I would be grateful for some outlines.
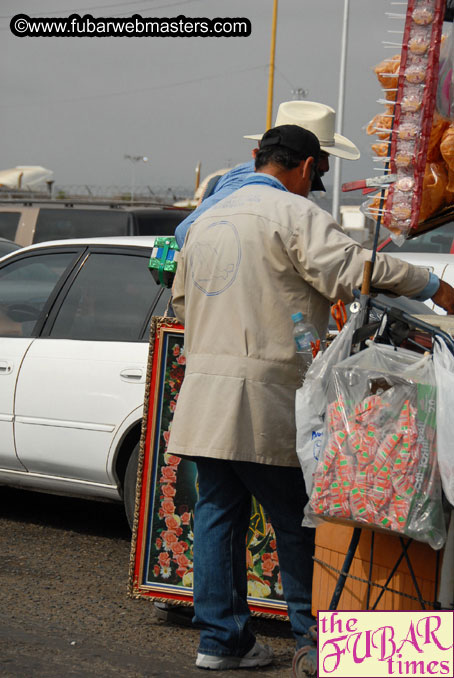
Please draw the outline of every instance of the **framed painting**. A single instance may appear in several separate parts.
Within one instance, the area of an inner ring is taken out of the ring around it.
[[[153,317],[151,328],[143,422],[139,458],[134,526],[132,540],[129,582],[129,595],[134,598],[145,598],[183,605],[192,605],[193,561],[193,523],[194,509],[197,498],[197,466],[187,459],[169,454],[167,448],[172,419],[185,371],[184,329],[175,318]],[[253,498],[250,524],[247,538],[248,600],[252,613],[282,618],[288,614],[283,594],[274,532],[262,506]]]

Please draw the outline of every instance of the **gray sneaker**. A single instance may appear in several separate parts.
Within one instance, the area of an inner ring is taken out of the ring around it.
[[[256,641],[252,649],[245,655],[241,657],[235,656],[216,656],[199,653],[197,655],[196,666],[203,669],[220,670],[251,668],[259,666],[264,666],[272,662],[273,656],[273,651],[269,646],[263,645]]]

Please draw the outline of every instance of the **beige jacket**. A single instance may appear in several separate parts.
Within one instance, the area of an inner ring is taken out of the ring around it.
[[[298,375],[291,315],[299,310],[316,326],[321,336],[326,334],[331,303],[340,299],[350,303],[353,289],[361,287],[364,263],[372,254],[344,234],[329,214],[307,199],[269,186],[249,185],[240,189],[204,213],[191,227],[181,253],[174,285],[173,305],[176,315],[185,325],[186,372],[173,420],[168,451],[175,454],[212,457],[287,466],[299,466],[294,446],[296,436],[294,406]],[[377,254],[372,285],[404,295],[416,295],[427,285],[429,272],[383,254]]]

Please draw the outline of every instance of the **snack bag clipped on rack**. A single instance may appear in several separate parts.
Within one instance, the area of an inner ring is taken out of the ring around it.
[[[308,517],[358,523],[385,530],[428,543],[435,549],[441,548],[445,542],[446,534],[441,501],[441,487],[436,454],[436,391],[432,359],[401,349],[396,351],[388,346],[373,344],[370,347],[346,359],[333,368],[330,385],[329,403],[325,425],[325,444],[315,473],[312,492],[306,512]]]

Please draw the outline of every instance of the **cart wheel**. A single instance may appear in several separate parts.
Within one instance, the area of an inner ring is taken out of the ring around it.
[[[317,674],[317,666],[318,654],[316,646],[312,645],[301,647],[294,655],[292,666],[292,678],[314,678]]]

